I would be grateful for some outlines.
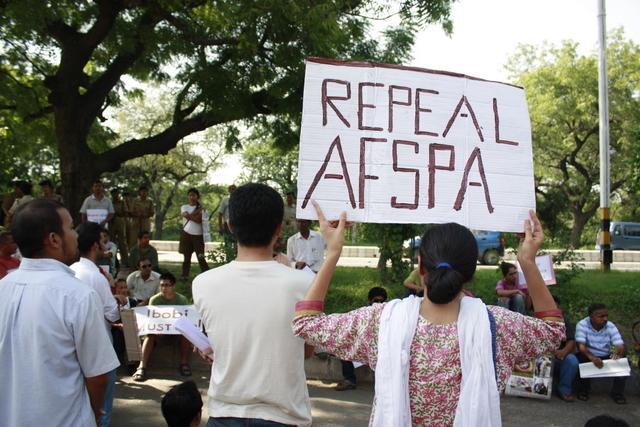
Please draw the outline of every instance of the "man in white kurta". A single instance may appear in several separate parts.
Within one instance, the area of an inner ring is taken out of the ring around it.
[[[108,373],[117,367],[119,363],[106,332],[101,304],[97,293],[74,277],[74,273],[67,265],[72,263],[77,256],[77,237],[68,211],[48,200],[35,200],[17,212],[12,226],[13,236],[24,257],[20,267],[0,281],[4,296],[0,301],[0,383],[3,387],[0,402],[0,422],[4,425],[15,427],[46,425],[61,427],[95,426],[100,413]]]

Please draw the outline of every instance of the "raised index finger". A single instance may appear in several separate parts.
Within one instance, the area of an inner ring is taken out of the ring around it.
[[[326,222],[326,219],[320,206],[315,200],[312,200],[311,202],[315,209],[318,217],[319,222]]]

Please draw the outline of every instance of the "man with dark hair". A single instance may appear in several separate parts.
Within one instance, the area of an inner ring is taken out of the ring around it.
[[[129,257],[129,262],[131,267],[137,267],[141,258],[146,258],[150,260],[152,264],[152,269],[155,271],[159,271],[158,254],[157,250],[150,243],[150,235],[149,231],[143,230],[138,233],[138,237],[137,244],[130,248]]]
[[[113,218],[114,210],[111,200],[104,195],[104,186],[100,180],[95,180],[92,186],[92,194],[85,198],[80,209],[82,222],[94,222],[103,227],[107,227],[108,222]]]
[[[608,321],[608,310],[604,304],[596,303],[588,307],[588,317],[579,321],[576,328],[575,339],[579,349],[578,360],[582,363],[592,362],[597,368],[602,368],[604,360],[622,358],[626,356],[626,348],[623,340],[617,328],[613,323]],[[616,404],[626,404],[624,392],[626,377],[614,377],[610,395]],[[584,401],[589,400],[590,386],[590,379],[579,378],[577,389],[577,398]],[[616,349],[611,351],[612,346]]]
[[[291,190],[286,193],[282,230],[282,234],[283,242],[287,242],[289,237],[297,232],[296,211],[296,206],[295,193]]]
[[[199,391],[196,385],[193,381],[186,381],[171,388],[163,397],[161,403],[161,407],[162,413],[169,427],[199,427],[201,419],[203,402]]]
[[[138,269],[127,276],[127,285],[134,299],[136,299],[138,306],[147,305],[150,298],[158,292],[160,281],[160,274],[152,270],[152,262],[148,258],[144,257],[138,261]]]
[[[304,219],[297,219],[297,225],[299,232],[290,237],[287,242],[287,255],[295,264],[295,269],[303,269],[308,266],[314,272],[318,272],[324,261],[325,242],[321,234],[310,229],[311,221]]]
[[[145,337],[142,347],[142,359],[137,369],[132,378],[136,381],[143,381],[147,379],[146,370],[150,357],[157,341],[162,337],[173,344],[179,341],[180,351],[180,364],[179,369],[182,376],[191,376],[191,370],[189,364],[189,357],[192,347],[189,341],[183,335],[162,335],[148,334]],[[176,280],[174,274],[167,272],[160,275],[160,292],[151,297],[148,304],[152,306],[173,305],[189,305],[187,298],[183,295],[175,292],[175,286]]]
[[[196,276],[193,285],[193,297],[215,354],[208,395],[209,426],[225,426],[263,422],[268,421],[270,426],[283,425],[309,426],[312,422],[304,369],[304,341],[294,337],[290,325],[293,318],[296,299],[303,296],[312,278],[306,273],[289,268],[273,260],[273,248],[281,230],[283,214],[283,200],[274,189],[262,184],[247,184],[236,189],[231,195],[229,203],[229,226],[238,241],[238,254],[234,261]]]
[[[0,383],[3,389],[3,397],[0,401],[0,411],[4,424],[17,427],[38,425],[73,426],[94,426],[100,417],[108,373],[120,365],[105,329],[102,305],[96,292],[75,278],[72,270],[66,267],[77,259],[77,237],[69,212],[52,201],[37,199],[18,209],[12,225],[12,233],[24,258],[19,270],[0,281],[4,296],[0,301]]]
[[[41,198],[45,199],[52,200],[61,204],[63,204],[63,200],[62,196],[56,193],[53,184],[51,180],[45,179],[39,183],[42,193]]]
[[[19,208],[34,199],[31,194],[32,192],[32,186],[31,182],[27,181],[20,180],[14,182],[15,199],[12,205],[7,212],[8,216],[8,224],[11,224],[12,219],[15,214]]]
[[[103,310],[105,329],[110,336],[111,326],[109,322],[115,322],[120,319],[120,315],[117,300],[124,305],[127,301],[119,295],[114,296],[111,292],[109,282],[97,264],[104,250],[102,239],[103,228],[96,223],[88,222],[82,224],[77,228],[80,259],[70,267],[74,271],[77,278],[95,291],[100,298]],[[116,369],[109,373],[103,408],[103,415],[99,423],[100,427],[108,427],[111,420],[114,388],[116,379]]]
[[[132,201],[131,211],[130,213],[133,220],[136,233],[139,233],[143,231],[149,232],[151,229],[151,218],[154,214],[154,206],[152,201],[148,197],[149,190],[147,186],[141,185],[138,190],[138,197]]]
[[[109,226],[113,242],[117,245],[121,263],[129,268],[129,258],[128,260],[129,249],[127,237],[127,222],[129,219],[128,205],[120,197],[120,191],[116,188],[110,191],[113,206],[114,208],[114,215]]]

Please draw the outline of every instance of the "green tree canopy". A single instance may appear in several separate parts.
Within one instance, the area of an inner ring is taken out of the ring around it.
[[[527,95],[531,117],[538,210],[554,238],[560,243],[567,243],[579,248],[584,241],[594,242],[595,229],[583,234],[586,225],[595,215],[599,206],[599,125],[598,92],[598,64],[597,53],[585,56],[579,54],[576,43],[566,42],[558,46],[546,45],[538,48],[531,46],[520,46],[518,51],[511,59],[508,68],[517,84],[524,86]],[[611,162],[611,190],[621,198],[633,192],[633,176],[637,174],[637,165],[631,161],[638,148],[640,131],[640,47],[633,42],[624,39],[622,30],[610,33],[608,48],[608,66]],[[621,199],[623,204],[636,202]]]
[[[383,3],[372,0],[221,0],[153,0],[149,1],[115,0],[76,1],[6,0],[0,3],[0,85],[9,91],[2,94],[0,125],[5,133],[30,121],[48,120],[60,161],[60,168],[67,204],[76,211],[92,180],[104,172],[117,170],[125,161],[147,154],[165,154],[186,136],[216,125],[280,114],[294,120],[300,110],[305,56],[320,56],[367,60],[405,59],[413,42],[413,32],[421,22],[438,22],[450,31],[449,11],[452,0],[401,0]],[[126,79],[159,83],[175,82],[180,86],[174,95],[170,123],[152,135],[110,143],[118,139],[101,125],[107,111],[118,108],[122,99],[131,93]],[[384,30],[381,37],[369,36],[369,16],[400,15],[400,27]]]

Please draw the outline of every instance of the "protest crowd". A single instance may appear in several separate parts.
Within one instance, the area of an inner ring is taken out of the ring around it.
[[[324,304],[342,248],[347,217],[328,223],[318,205],[319,231],[312,230],[312,221],[295,218],[295,194],[289,191],[284,198],[266,184],[231,186],[218,211],[218,228],[226,244],[234,245],[236,260],[210,270],[205,256],[203,235],[207,233],[198,189],[190,188],[181,211],[183,226],[179,248],[184,257],[180,280],[188,280],[194,251],[201,271],[191,285],[193,301],[211,347],[199,354],[212,362],[207,404],[207,426],[311,426],[312,418],[303,362],[317,347],[341,359],[344,378],[335,388],[336,392],[357,388],[355,368],[366,364],[375,371],[375,398],[371,415],[371,426],[445,426],[500,425],[500,394],[508,385],[513,368],[526,360],[537,360],[536,371],[547,369],[537,358],[551,354],[557,378],[557,396],[567,402],[589,400],[590,380],[579,376],[578,363],[590,363],[600,369],[606,360],[623,358],[627,351],[616,325],[608,319],[607,307],[595,301],[585,309],[585,317],[573,326],[545,285],[534,259],[545,237],[534,211],[525,223],[517,259],[528,286],[519,284],[515,264],[501,264],[502,278],[496,285],[496,305],[486,305],[464,286],[472,281],[478,259],[475,239],[466,227],[453,223],[431,226],[421,240],[419,267],[405,280],[406,298],[387,302],[387,290],[376,286],[368,292],[368,305],[347,313],[324,315]],[[190,377],[193,345],[184,335],[146,334],[140,338],[141,358],[128,361],[122,313],[135,307],[187,306],[192,303],[175,289],[178,279],[159,264],[157,251],[150,243],[151,218],[154,210],[146,187],[140,186],[136,199],[114,188],[107,198],[102,182],[96,181],[79,211],[81,222],[77,227],[49,180],[40,183],[43,192],[34,198],[28,181],[15,182],[14,201],[4,210],[4,227],[0,233],[0,287],[5,297],[0,303],[0,378],[4,391],[0,403],[0,426],[54,425],[59,426],[110,426],[115,385],[119,366],[140,383],[149,377],[149,361],[157,345],[173,345],[180,349],[179,374]],[[200,426],[203,402],[195,384],[189,380],[171,389],[163,398],[160,409],[169,426]],[[625,404],[625,376],[614,380],[610,396],[616,404]],[[534,393],[550,394],[551,382],[535,384]]]

